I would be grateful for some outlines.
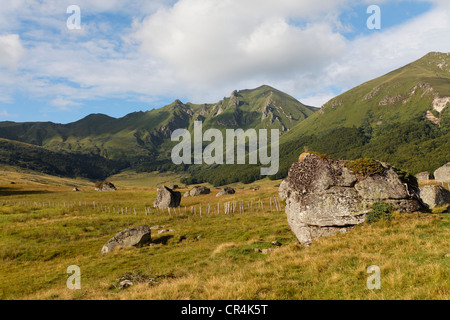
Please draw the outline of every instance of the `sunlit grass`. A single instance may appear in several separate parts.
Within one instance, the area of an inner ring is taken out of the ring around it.
[[[435,214],[395,214],[392,221],[360,225],[349,233],[319,239],[309,247],[300,246],[289,228],[283,211],[270,210],[269,198],[277,194],[276,181],[264,180],[251,185],[238,186],[236,195],[219,198],[215,196],[218,190],[213,189],[210,195],[182,199],[182,208],[177,213],[164,211],[143,211],[151,206],[156,196],[155,187],[122,187],[117,192],[101,193],[88,188],[80,192],[65,191],[65,187],[47,186],[2,186],[0,202],[0,298],[5,299],[450,299],[450,258],[444,256],[449,253],[450,219],[448,214],[442,214],[443,208],[434,210]],[[162,225],[175,231],[161,234],[152,233],[152,245],[139,248],[122,248],[104,256],[99,251],[110,238],[123,229],[144,224],[149,226]],[[158,280],[151,283],[138,283],[127,289],[119,290],[117,280],[122,274],[138,273]],[[66,288],[67,268],[70,264],[81,267],[81,290],[72,291]],[[367,290],[367,268],[370,264],[381,267],[381,290]],[[253,203],[252,212],[224,215],[223,204],[230,201]],[[206,206],[216,207],[220,203],[220,213],[206,215]],[[112,213],[107,208],[128,208],[128,214]],[[256,210],[260,198],[264,202],[265,210]],[[275,249],[266,255],[254,249]],[[272,244],[275,239],[284,245],[278,248]],[[190,206],[196,207],[195,215],[190,213]],[[203,205],[203,215],[199,214],[199,205]],[[251,190],[257,185],[261,188],[257,191]],[[136,208],[136,216],[131,208]],[[96,208],[91,205],[95,200]]]

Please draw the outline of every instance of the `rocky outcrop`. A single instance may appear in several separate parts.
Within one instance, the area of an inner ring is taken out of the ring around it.
[[[420,188],[420,196],[423,202],[431,209],[440,206],[444,206],[450,203],[450,192],[441,186],[435,185],[427,185]]]
[[[155,208],[162,209],[166,209],[180,206],[181,200],[181,193],[173,190],[165,186],[164,186],[157,189],[158,193],[156,198],[153,204]]]
[[[222,189],[221,190],[216,196],[217,197],[228,195],[230,195],[235,194],[236,190],[230,187],[226,187]]]
[[[103,182],[97,182],[95,186],[95,190],[98,191],[115,191],[118,189],[110,182],[107,181]]]
[[[141,246],[151,241],[151,231],[148,226],[144,225],[139,227],[126,229],[118,233],[105,244],[100,252],[103,254],[110,252],[117,247],[130,247],[134,246],[136,247]]]
[[[430,173],[428,172],[422,172],[415,175],[415,176],[418,181],[428,181],[430,177]]]
[[[290,169],[288,177],[280,183],[279,192],[280,197],[286,200],[286,212],[289,225],[297,237],[300,243],[307,245],[319,237],[332,235],[341,232],[347,232],[356,225],[363,223],[371,205],[377,202],[385,202],[391,204],[396,210],[412,212],[423,209],[420,199],[417,195],[418,191],[417,183],[405,181],[403,176],[387,164],[373,160],[370,165],[377,168],[364,168],[364,161],[354,166],[350,166],[351,162],[330,159],[325,156],[312,153],[306,153],[301,155],[299,162],[294,163]]]
[[[435,180],[441,182],[445,182],[450,181],[450,162],[437,169],[434,173]]]
[[[184,194],[184,197],[192,196],[191,197],[208,194],[210,193],[210,189],[206,187],[202,186],[197,186],[192,189]]]

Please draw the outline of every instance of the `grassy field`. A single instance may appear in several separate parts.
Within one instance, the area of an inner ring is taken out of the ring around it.
[[[216,189],[209,195],[182,199],[182,209],[176,212],[148,211],[156,196],[155,187],[143,186],[142,180],[151,185],[151,176],[138,176],[138,181],[133,182],[134,174],[122,174],[118,192],[102,193],[92,191],[92,182],[63,180],[41,176],[41,183],[0,184],[0,299],[450,299],[450,259],[449,255],[450,217],[437,208],[433,214],[395,214],[394,221],[360,225],[349,233],[320,239],[308,247],[298,245],[295,236],[290,230],[283,210],[270,209],[270,200],[277,192],[278,181],[263,180],[251,185],[237,185],[237,195],[216,198]],[[110,238],[123,229],[144,224],[151,227],[158,225],[173,231],[160,234],[152,230],[152,244],[139,248],[122,248],[105,255],[100,254],[101,248]],[[368,290],[366,284],[368,276],[366,269],[373,264],[381,268],[381,290]],[[70,275],[65,272],[70,265],[79,265],[81,272],[81,290],[69,290],[65,284]],[[225,215],[223,209],[224,202],[233,201],[244,202],[246,211]],[[118,289],[120,279],[131,279],[135,284],[127,289]],[[206,214],[206,205],[216,208],[219,202],[221,212]],[[71,192],[69,187],[75,184],[81,186],[81,192]],[[3,181],[11,180],[12,176],[3,172]],[[264,211],[256,206],[260,198],[264,204]],[[272,249],[268,255],[254,249]],[[283,246],[274,246],[271,241],[279,241]],[[172,181],[171,177],[164,177],[164,181]],[[201,205],[203,209],[202,217],[199,211]],[[247,211],[251,203],[252,213]]]

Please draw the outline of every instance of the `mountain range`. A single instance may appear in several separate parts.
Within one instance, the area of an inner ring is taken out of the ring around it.
[[[252,90],[237,90],[217,103],[209,104],[182,103],[179,99],[167,106],[149,111],[131,113],[122,118],[114,118],[101,114],[92,114],[76,122],[65,124],[46,122],[0,122],[0,162],[29,168],[52,174],[101,179],[128,167],[139,171],[185,171],[189,173],[188,183],[212,182],[215,186],[238,181],[249,182],[260,178],[258,166],[174,166],[170,158],[170,152],[174,144],[170,139],[172,131],[182,128],[193,130],[194,121],[199,120],[203,122],[203,128],[232,129],[279,129],[281,133],[280,144],[280,172],[271,178],[284,178],[290,165],[305,148],[339,158],[351,159],[363,157],[371,157],[391,163],[412,173],[427,170],[431,172],[450,160],[450,112],[448,106],[450,102],[450,54],[433,52],[412,63],[376,79],[369,81],[334,98],[320,108],[306,106],[292,97],[274,88],[265,85]]]

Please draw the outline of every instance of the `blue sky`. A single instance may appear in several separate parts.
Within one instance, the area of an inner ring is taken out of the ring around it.
[[[76,121],[91,113],[104,113],[118,118],[134,111],[144,111],[163,106],[177,99],[195,103],[216,102],[236,89],[254,88],[266,83],[290,94],[306,104],[320,106],[334,96],[362,83],[416,60],[431,51],[450,52],[450,1],[440,0],[421,1],[287,0],[280,1],[258,0],[181,0],[177,1],[61,0],[0,0],[0,121],[51,121],[61,123]],[[67,7],[74,4],[81,8],[81,30],[67,29]],[[377,4],[381,10],[381,30],[367,29],[367,7]]]

